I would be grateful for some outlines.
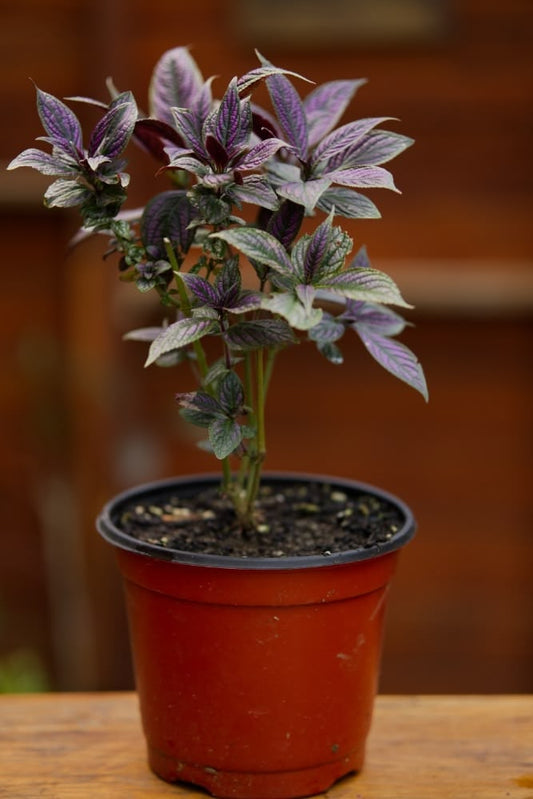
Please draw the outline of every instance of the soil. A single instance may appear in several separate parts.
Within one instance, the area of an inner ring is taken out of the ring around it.
[[[125,507],[118,525],[127,534],[139,540],[167,548],[194,553],[239,557],[266,557],[281,558],[289,556],[329,555],[350,550],[378,546],[388,542],[404,523],[402,512],[384,499],[366,493],[356,494],[322,483],[293,483],[263,487],[258,502],[258,525],[255,531],[242,531],[236,521],[230,504],[220,493],[217,487],[208,488],[193,496],[171,495],[140,504],[138,500]]]

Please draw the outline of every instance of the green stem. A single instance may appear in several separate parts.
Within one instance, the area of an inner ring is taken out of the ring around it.
[[[248,520],[251,522],[253,518],[253,511],[256,498],[259,489],[262,465],[266,452],[265,419],[265,384],[264,353],[262,349],[258,349],[256,359],[256,436],[256,448],[251,458],[251,466],[247,490],[246,507]]]

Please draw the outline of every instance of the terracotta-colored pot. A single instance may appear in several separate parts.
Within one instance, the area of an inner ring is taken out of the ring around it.
[[[163,780],[196,783],[217,796],[247,799],[283,799],[321,793],[340,777],[362,767],[378,678],[384,613],[389,582],[394,571],[399,550],[414,534],[415,524],[409,509],[396,498],[370,486],[330,478],[289,475],[274,480],[330,481],[344,491],[368,491],[398,505],[405,519],[404,525],[386,545],[329,556],[242,559],[190,554],[141,543],[124,534],[117,526],[121,508],[134,496],[142,504],[172,488],[192,491],[188,480],[162,481],[121,494],[106,507],[97,521],[99,532],[116,546],[119,565],[124,578],[137,686],[150,766]],[[213,483],[213,478],[194,478],[195,485]]]

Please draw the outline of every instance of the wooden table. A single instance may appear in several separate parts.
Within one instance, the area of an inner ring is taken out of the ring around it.
[[[378,698],[365,768],[360,775],[343,780],[327,794],[332,799],[506,799],[533,799],[533,697],[515,696],[440,696],[418,697],[382,696]],[[148,799],[154,797],[190,799],[205,795],[188,787],[167,785],[147,769],[136,698],[132,693],[0,695],[0,798],[43,797],[50,799]]]

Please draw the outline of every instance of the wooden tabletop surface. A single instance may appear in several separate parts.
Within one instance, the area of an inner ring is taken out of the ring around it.
[[[533,696],[378,696],[365,769],[359,775],[342,780],[326,795],[335,799],[533,799]],[[109,693],[87,694],[0,695],[0,797],[12,799],[35,797],[50,799],[149,799],[153,797],[190,799],[206,795],[189,787],[166,785],[147,769],[136,698],[133,693]]]

